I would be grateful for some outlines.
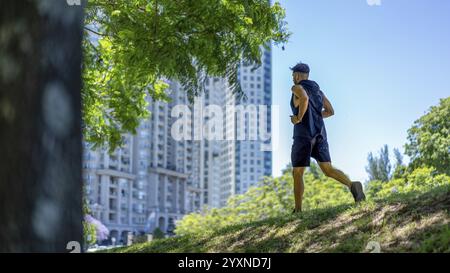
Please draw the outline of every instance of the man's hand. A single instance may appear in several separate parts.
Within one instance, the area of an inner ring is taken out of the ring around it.
[[[334,115],[334,110],[330,102],[322,91],[320,91],[322,95],[323,99],[323,105],[324,109],[322,111],[322,116],[323,118],[327,118]]]
[[[295,125],[301,122],[301,121],[298,117],[297,115],[291,115],[290,118],[291,116],[291,121],[293,125]]]

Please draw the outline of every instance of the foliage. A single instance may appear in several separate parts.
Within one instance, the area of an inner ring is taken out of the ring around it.
[[[161,239],[165,238],[164,232],[159,228],[155,228],[153,232],[153,239]]]
[[[132,243],[133,244],[137,244],[144,243],[148,241],[148,237],[147,234],[139,234],[141,235],[137,235],[133,236]]]
[[[403,176],[407,171],[407,167],[403,163],[403,156],[400,151],[396,148],[393,150],[395,162],[393,167],[392,167],[389,155],[389,149],[388,145],[384,145],[379,151],[378,156],[374,156],[371,151],[368,155],[368,164],[366,167],[366,171],[369,176],[369,181],[377,180],[385,182],[393,178],[399,178]]]
[[[96,232],[96,228],[95,225],[90,222],[87,221],[86,216],[91,214],[92,213],[90,209],[86,198],[85,187],[83,187],[83,189],[84,193],[82,198],[83,204],[83,209],[82,207],[84,217],[82,222],[83,226],[83,235],[84,245],[88,246],[89,245],[94,245],[97,240]]]
[[[368,155],[368,165],[366,168],[366,170],[369,175],[369,180],[375,180],[388,181],[390,178],[391,166],[389,156],[389,152],[388,145],[383,145],[385,146],[379,150],[379,156],[374,156],[371,151]]]
[[[92,231],[92,226],[95,232],[95,237],[96,241],[100,241],[105,240],[107,239],[109,235],[109,231],[101,222],[90,215],[85,215],[84,220],[84,222],[88,225],[90,225],[88,229],[88,231]]]
[[[391,175],[391,179],[394,179],[403,177],[407,172],[407,166],[403,164],[403,156],[400,151],[396,148],[394,148],[394,155],[396,162],[394,166],[394,170],[392,174]]]
[[[405,152],[411,159],[410,167],[414,169],[420,166],[429,166],[434,167],[437,171],[450,175],[450,96],[444,99],[441,99],[439,105],[431,107],[427,113],[414,122],[413,126],[408,131],[408,142],[405,146]]]
[[[450,186],[450,177],[444,174],[439,174],[433,167],[426,167],[420,168],[414,170],[404,178],[399,178],[393,179],[387,182],[377,181],[377,180],[369,182],[366,194],[370,197],[380,199],[389,197],[396,194],[404,194],[409,193],[416,194],[426,192],[434,188],[442,186]]]
[[[97,240],[96,232],[96,228],[94,224],[87,222],[89,221],[83,220],[83,233],[84,243],[86,246],[95,244]]]
[[[94,148],[107,144],[112,152],[122,141],[121,134],[129,132],[134,133],[141,119],[148,117],[147,96],[154,100],[170,100],[165,90],[169,86],[166,79],[180,82],[191,100],[204,91],[204,81],[208,75],[227,78],[231,88],[239,98],[243,95],[237,76],[238,65],[243,62],[256,68],[261,65],[261,47],[268,48],[271,42],[278,44],[287,42],[289,36],[284,19],[285,12],[278,2],[272,5],[266,0],[249,0],[245,1],[231,0],[93,0],[88,2],[86,9],[85,32],[83,43],[84,55],[82,100],[83,98],[83,131],[85,140],[94,144]]]
[[[92,216],[92,212],[88,204],[86,197],[86,192],[83,195],[83,213],[84,217],[82,222],[83,226],[83,238],[86,245],[91,245],[96,243],[97,241],[101,241],[107,239],[109,235],[109,231],[100,221],[96,219]],[[85,188],[82,189],[85,191]]]

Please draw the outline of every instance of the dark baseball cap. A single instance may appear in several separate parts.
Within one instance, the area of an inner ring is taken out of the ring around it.
[[[293,72],[308,73],[310,72],[310,69],[308,65],[304,63],[301,63],[301,62],[295,65],[295,66],[290,68]]]

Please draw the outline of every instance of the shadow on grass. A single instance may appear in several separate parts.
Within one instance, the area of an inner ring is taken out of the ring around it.
[[[226,227],[205,236],[179,236],[124,248],[112,250],[116,252],[244,252],[250,253],[273,252],[364,252],[368,242],[373,240],[380,242],[383,252],[449,252],[450,244],[449,212],[450,204],[450,186],[441,186],[424,193],[396,194],[384,199],[355,206],[347,204],[334,207],[309,210],[300,215],[285,215],[254,222]]]

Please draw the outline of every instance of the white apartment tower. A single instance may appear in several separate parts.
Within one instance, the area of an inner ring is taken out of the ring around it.
[[[164,232],[171,232],[175,226],[175,222],[187,213],[200,210],[201,204],[201,191],[199,181],[193,179],[193,168],[196,163],[193,159],[193,144],[191,140],[175,141],[171,136],[171,125],[173,121],[171,110],[174,105],[187,103],[186,95],[179,84],[171,82],[169,90],[173,102],[169,103],[148,99],[148,107],[151,114],[150,118],[142,121],[135,136],[128,134],[124,135],[124,146],[109,154],[105,149],[93,151],[84,143],[83,173],[88,201],[94,217],[102,221],[110,231],[110,237],[116,238],[117,242],[126,242],[128,231],[136,234],[152,232],[157,226]]]
[[[104,150],[91,151],[85,143],[83,162],[83,177],[90,206],[95,217],[104,223],[118,242],[126,242],[128,232],[140,233],[151,232],[157,227],[166,232],[173,230],[176,221],[188,213],[198,211],[204,206],[213,207],[223,207],[230,196],[244,193],[264,176],[271,175],[272,167],[272,151],[262,149],[262,145],[271,142],[258,139],[236,139],[241,132],[247,136],[258,132],[260,119],[251,119],[261,112],[252,112],[251,107],[265,105],[267,109],[266,128],[270,133],[271,127],[271,53],[270,46],[262,51],[262,66],[253,71],[251,66],[241,65],[238,72],[240,83],[248,99],[238,101],[230,90],[225,79],[211,77],[206,80],[206,92],[196,99],[194,106],[188,102],[187,95],[180,84],[176,82],[169,82],[169,96],[173,99],[169,103],[148,99],[151,116],[141,122],[136,135],[124,134],[124,146],[109,154]],[[202,128],[194,127],[195,124],[202,126],[215,114],[207,111],[218,107],[223,114],[223,134],[228,140],[211,140]],[[171,115],[176,105],[183,105],[189,108],[192,115],[187,119],[187,128],[190,138],[179,140],[174,139],[171,132],[173,123],[183,115]],[[240,122],[240,118],[244,119],[245,127],[235,126]],[[244,115],[235,109],[240,107],[244,110]],[[200,133],[200,137],[195,139],[195,130]],[[227,110],[237,112],[227,116]],[[203,121],[194,120],[199,116]]]
[[[227,106],[232,105],[236,108],[230,110],[236,112],[236,115],[227,114],[225,122],[225,132],[228,137],[234,136],[235,140],[227,140],[222,142],[221,153],[221,161],[220,205],[224,206],[230,196],[246,192],[250,187],[259,181],[265,176],[270,176],[272,173],[272,152],[266,147],[270,144],[270,140],[260,140],[260,121],[265,122],[264,126],[269,134],[271,131],[271,106],[272,102],[271,55],[271,48],[269,44],[268,49],[262,47],[262,65],[257,69],[252,72],[252,66],[248,66],[241,64],[238,75],[241,86],[248,99],[238,101],[234,95],[229,91],[225,96]],[[266,106],[267,110],[265,114],[265,119],[261,120],[261,106]],[[239,136],[245,136],[244,140],[239,140]],[[257,136],[256,140],[250,136]],[[239,124],[244,124],[244,126],[239,126]]]

